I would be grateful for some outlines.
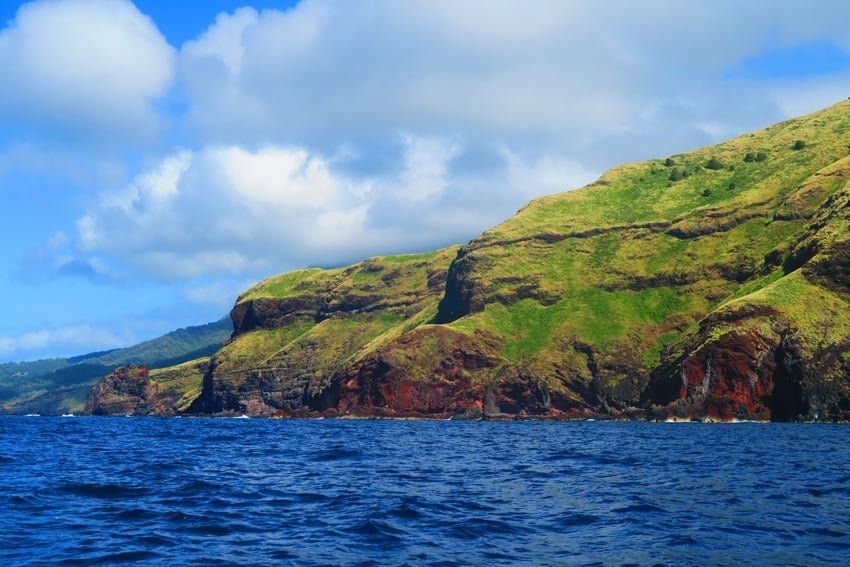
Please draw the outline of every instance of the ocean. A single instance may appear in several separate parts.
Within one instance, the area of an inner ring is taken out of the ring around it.
[[[1,417],[0,428],[0,565],[441,565],[850,565],[850,426],[825,424],[556,422],[492,422],[422,421]]]

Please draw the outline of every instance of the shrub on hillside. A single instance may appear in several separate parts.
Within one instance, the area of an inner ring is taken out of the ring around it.
[[[716,157],[712,157],[705,166],[706,169],[714,170],[718,170],[723,169],[723,165]]]

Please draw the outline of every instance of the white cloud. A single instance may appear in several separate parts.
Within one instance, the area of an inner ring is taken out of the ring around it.
[[[243,7],[230,14],[222,13],[217,16],[215,21],[199,39],[186,42],[182,48],[185,57],[197,62],[209,61],[211,65],[222,64],[225,72],[232,76],[238,73],[241,66],[244,52],[243,41],[243,35],[246,29],[256,24],[258,20],[258,13],[253,8]]]
[[[223,143],[283,143],[325,148],[347,140],[365,144],[403,130],[422,136],[456,133],[515,146],[541,145],[571,154],[583,151],[608,134],[622,135],[656,125],[662,131],[678,130],[693,143],[701,143],[706,123],[717,123],[707,135],[747,129],[783,117],[775,93],[763,84],[742,85],[723,77],[743,59],[771,48],[814,41],[846,41],[850,4],[825,0],[816,4],[825,10],[791,3],[780,5],[768,0],[692,2],[685,8],[665,0],[584,3],[542,0],[531,2],[378,1],[363,3],[335,3],[324,0],[304,0],[288,12],[243,10],[219,16],[206,33],[181,49],[181,72],[191,104],[190,121],[205,137]],[[677,120],[646,109],[688,105],[691,111]],[[717,107],[712,99],[735,102]]]
[[[253,151],[238,146],[212,147],[195,152],[180,149],[120,191],[107,192],[77,221],[78,262],[91,263],[91,258],[104,257],[116,264],[128,263],[160,279],[190,279],[205,275],[271,273],[310,264],[331,265],[353,261],[369,255],[426,249],[466,240],[488,225],[496,223],[517,208],[513,195],[522,194],[522,200],[589,181],[595,174],[550,157],[527,163],[519,156],[494,148],[507,169],[489,174],[452,172],[464,146],[455,138],[420,138],[407,134],[400,137],[401,169],[370,177],[347,174],[343,164],[301,148],[270,146]],[[201,300],[209,289],[186,293],[193,300]]]
[[[187,278],[209,273],[234,273],[259,270],[286,260],[308,262],[311,254],[353,245],[342,240],[352,233],[352,218],[347,207],[349,203],[348,180],[331,174],[327,162],[298,148],[267,147],[254,152],[232,146],[208,148],[194,153],[182,150],[164,159],[160,165],[142,174],[124,190],[105,194],[78,222],[78,242],[84,253],[103,253],[118,259],[126,258],[148,272],[164,278]],[[325,231],[332,236],[323,240],[302,238],[315,230]]]
[[[166,42],[151,19],[145,16],[128,0],[39,0],[22,6],[9,26],[0,32],[0,120],[44,129],[54,136],[61,129],[84,138],[103,136],[128,142],[152,137],[163,121],[151,104],[171,87],[175,52]]]
[[[223,184],[234,189],[244,202],[253,204],[260,208],[271,207],[320,207],[334,199],[339,190],[338,181],[330,174],[326,161],[312,157],[304,149],[280,148],[265,148],[257,152],[250,152],[238,147],[210,149],[208,163],[216,168]]]
[[[555,156],[543,154],[539,156],[532,162],[527,162],[507,148],[503,148],[501,152],[508,165],[508,173],[506,177],[505,184],[529,200],[538,196],[565,191],[583,186],[599,174],[586,169],[576,162]]]
[[[446,190],[448,162],[459,154],[460,148],[458,143],[447,142],[438,138],[420,138],[406,134],[403,139],[405,148],[404,156],[404,167],[397,186],[393,192],[402,200],[414,203],[426,201],[440,195]]]
[[[0,337],[0,357],[24,357],[29,352],[46,350],[68,352],[76,349],[85,350],[108,348],[125,345],[129,337],[120,337],[107,330],[97,328],[87,325],[77,325],[64,327],[26,332],[18,336],[8,337]]]
[[[163,279],[191,279],[207,274],[268,273],[311,264],[339,264],[372,254],[410,251],[464,241],[507,217],[532,197],[581,186],[609,167],[625,162],[687,150],[821,106],[842,91],[845,77],[811,77],[804,88],[729,77],[742,60],[773,48],[815,41],[846,43],[850,3],[821,1],[816,6],[762,0],[691,2],[686,9],[668,0],[589,2],[538,0],[532,2],[423,0],[344,3],[304,0],[288,11],[243,9],[221,14],[196,40],[184,43],[177,57],[177,80],[187,102],[186,119],[191,149],[176,150],[126,184],[115,184],[80,214],[68,264],[79,273],[122,273],[124,263]],[[33,70],[9,78],[32,90],[31,77],[47,76],[58,91],[68,81],[68,101],[36,91],[34,107],[98,125],[95,115],[119,115],[134,123],[169,88],[172,52],[152,24],[125,0],[43,0],[21,9],[13,26],[0,34],[0,62],[33,62]],[[25,57],[10,47],[43,40],[45,22],[54,22],[73,45],[61,69],[86,68],[74,81],[43,56],[51,41]],[[200,301],[213,292],[199,288],[185,294]],[[107,39],[117,45],[109,55],[96,48]],[[51,20],[60,5],[68,19]],[[91,21],[111,31],[88,30]],[[121,13],[120,25],[105,19]],[[122,29],[120,41],[108,34]]]
[[[805,92],[728,76],[743,60],[768,50],[813,41],[845,42],[850,4],[822,1],[833,16],[826,20],[810,7],[759,0],[743,4],[732,0],[688,3],[687,9],[666,0],[596,2],[433,1],[338,3],[322,0],[304,0],[288,11],[243,9],[219,16],[204,34],[180,49],[180,77],[189,101],[187,123],[207,144],[227,150],[204,151],[243,200],[213,232],[222,238],[188,261],[189,274],[213,268],[213,249],[228,253],[233,269],[335,263],[374,253],[388,253],[464,241],[505,218],[534,196],[579,187],[611,166],[702,146],[824,105],[842,84],[827,77],[812,77]],[[323,174],[309,173],[299,182],[290,166],[279,176],[281,147],[294,163],[310,163]],[[268,156],[244,149],[265,145]]]

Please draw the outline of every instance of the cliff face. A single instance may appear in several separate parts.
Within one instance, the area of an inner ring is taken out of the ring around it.
[[[678,346],[676,353],[655,370],[652,382],[644,395],[644,400],[664,405],[680,416],[710,416],[722,419],[739,418],[771,419],[784,421],[799,419],[850,419],[850,319],[848,315],[850,261],[850,186],[843,180],[850,171],[850,159],[842,158],[809,178],[787,197],[778,211],[793,203],[794,218],[806,218],[803,229],[780,244],[766,256],[762,274],[775,262],[783,261],[762,286],[723,303],[702,321],[699,331]],[[818,194],[818,198],[806,206],[806,197]],[[677,396],[670,395],[678,386],[681,393]]]
[[[548,418],[617,417],[740,419],[848,419],[850,415],[850,214],[850,103],[844,102],[823,111],[690,153],[618,167],[583,189],[541,198],[464,246],[421,255],[375,258],[343,269],[295,271],[263,282],[240,297],[232,313],[234,339],[214,356],[192,411],[212,413],[461,417],[535,416]]]
[[[389,344],[374,351],[342,370],[323,399],[324,409],[332,408],[343,414],[368,415],[388,415],[444,418],[456,415],[480,417],[485,409],[485,393],[491,373],[500,363],[497,344],[493,339],[482,334],[471,337],[442,327],[424,326],[403,335]]]
[[[204,358],[169,368],[149,371],[145,365],[130,364],[118,368],[102,379],[94,386],[89,394],[85,408],[85,413],[93,415],[103,415],[170,416],[187,410],[190,404],[200,396],[203,377],[210,365]]]
[[[130,364],[117,369],[99,381],[90,392],[86,405],[85,412],[94,415],[117,415],[132,414],[143,399],[147,399],[150,382],[150,378],[146,366]]]
[[[429,253],[370,259],[346,268],[331,270],[305,270],[289,273],[263,282],[240,296],[231,314],[235,330],[233,339],[212,358],[210,370],[205,377],[203,395],[191,409],[207,413],[230,411],[258,415],[309,408],[318,411],[335,377],[346,367],[434,317],[438,301],[443,294],[446,271],[457,249],[452,248]]]

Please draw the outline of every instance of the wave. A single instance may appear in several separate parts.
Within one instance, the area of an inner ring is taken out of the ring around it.
[[[820,428],[780,424],[755,427],[651,427],[633,422],[513,428],[488,421],[459,427],[407,421],[287,422],[283,429],[277,422],[256,419],[249,428],[226,420],[77,420],[72,427],[57,427],[57,421],[0,417],[0,541],[0,565],[167,564],[439,565],[584,564],[692,564],[695,556],[704,564],[845,564],[850,538],[850,474],[847,469],[848,429],[844,426]]]

